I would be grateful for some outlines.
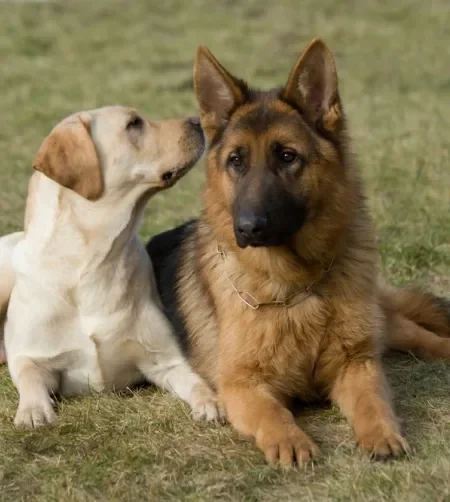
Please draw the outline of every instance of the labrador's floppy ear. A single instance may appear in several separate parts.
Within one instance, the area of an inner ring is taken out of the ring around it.
[[[104,186],[99,159],[90,134],[91,116],[87,114],[73,116],[71,120],[62,122],[56,126],[43,142],[33,161],[33,168],[64,187],[72,190],[88,200],[96,200],[102,195]]]

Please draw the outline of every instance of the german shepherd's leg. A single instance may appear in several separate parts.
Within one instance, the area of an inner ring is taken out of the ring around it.
[[[364,361],[352,361],[341,370],[332,388],[331,397],[338,405],[353,425],[360,448],[376,458],[382,458],[408,451],[407,441],[401,436],[399,424],[392,407],[390,400],[388,387],[381,364],[378,360],[374,359]]]
[[[422,327],[398,313],[393,313],[388,318],[388,322],[385,339],[385,345],[387,349],[397,350],[405,352],[410,352],[423,358],[429,360],[445,360],[450,361],[450,338],[444,338]]]
[[[384,284],[379,284],[379,300],[387,321],[388,325],[393,322],[396,324],[400,319],[400,326],[402,319],[407,319],[427,331],[423,332],[423,334],[430,332],[445,338],[450,338],[450,301],[445,298],[439,297],[412,287],[398,289],[390,287]],[[410,325],[405,329],[410,329]]]
[[[281,400],[277,399],[264,383],[258,385],[232,384],[227,383],[220,388],[219,397],[225,406],[227,414],[229,420],[236,429],[245,435],[255,437],[257,446],[264,452],[266,460],[271,463],[279,463],[284,466],[290,466],[296,461],[299,465],[305,463],[318,454],[318,448],[312,440],[296,425],[293,415],[284,405]],[[248,377],[248,382],[252,382],[252,376]]]

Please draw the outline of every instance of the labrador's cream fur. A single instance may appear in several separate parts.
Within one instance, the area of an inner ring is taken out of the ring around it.
[[[151,262],[139,240],[137,232],[146,202],[153,194],[171,185],[200,158],[203,148],[203,136],[196,120],[157,122],[142,120],[134,110],[121,107],[107,107],[73,115],[59,123],[44,141],[32,165],[36,170],[30,182],[23,233],[11,234],[0,239],[0,338],[3,334],[10,374],[20,394],[19,406],[15,419],[15,425],[31,427],[53,422],[56,418],[51,399],[52,392],[67,395],[124,388],[145,379],[175,393],[191,405],[194,416],[212,419],[219,417],[219,410],[213,393],[200,377],[193,372],[179,350],[157,295]]]

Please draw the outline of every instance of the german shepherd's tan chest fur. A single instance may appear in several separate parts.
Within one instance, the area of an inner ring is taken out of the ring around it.
[[[209,230],[199,223],[198,233],[190,237],[196,242],[187,243],[184,263],[179,275],[178,290],[180,302],[190,339],[190,358],[195,370],[214,384],[216,388],[220,387],[219,379],[242,381],[265,381],[279,396],[309,400],[327,397],[330,390],[331,376],[343,365],[350,352],[363,350],[364,354],[378,353],[372,332],[347,334],[343,320],[341,336],[329,332],[330,320],[336,317],[336,310],[329,296],[330,290],[336,289],[336,281],[340,282],[340,268],[338,262],[324,283],[311,288],[310,293],[300,289],[298,297],[293,298],[297,303],[290,307],[268,305],[253,309],[242,300],[235,289],[248,292],[261,301],[274,297],[274,289],[279,291],[280,298],[289,290],[283,284],[276,288],[271,280],[255,280],[230,254],[225,258],[218,252],[217,243],[211,241]],[[374,325],[383,323],[380,312],[373,310]],[[372,277],[370,271],[366,279],[370,284]],[[369,260],[368,268],[374,271]]]

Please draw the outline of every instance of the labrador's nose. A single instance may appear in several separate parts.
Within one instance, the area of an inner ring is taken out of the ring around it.
[[[189,117],[187,120],[188,124],[192,126],[197,129],[201,130],[201,124],[200,117],[194,116],[193,117]]]

